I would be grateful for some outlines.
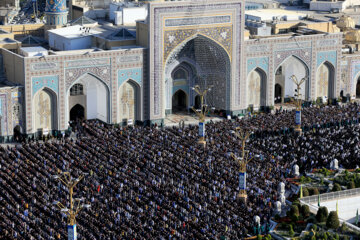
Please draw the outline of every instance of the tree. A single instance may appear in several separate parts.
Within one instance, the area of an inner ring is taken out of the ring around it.
[[[319,192],[318,188],[314,187],[316,188],[312,188],[312,195],[318,195],[319,193]]]
[[[346,222],[343,222],[340,229],[341,233],[346,233],[348,228],[347,227],[345,223]]]
[[[311,216],[310,215],[310,211],[309,206],[304,204],[303,206],[302,204],[301,211],[304,218]]]
[[[318,222],[325,222],[327,220],[328,214],[328,209],[325,207],[319,207],[318,211],[316,215],[316,218]]]
[[[337,229],[340,225],[340,224],[337,213],[336,211],[331,211],[327,219],[326,224],[327,227],[333,229]]]
[[[292,205],[289,213],[290,214],[289,216],[293,222],[296,222],[298,219],[300,215],[299,209],[298,205]]]
[[[304,188],[303,191],[303,197],[305,197],[309,196],[309,192],[307,188]]]
[[[289,236],[293,237],[295,234],[295,232],[294,232],[292,224],[290,224],[289,229]]]
[[[340,185],[337,183],[335,183],[332,190],[333,192],[340,191],[342,190]]]
[[[355,187],[355,182],[352,180],[348,182],[347,190],[348,189],[354,189]]]

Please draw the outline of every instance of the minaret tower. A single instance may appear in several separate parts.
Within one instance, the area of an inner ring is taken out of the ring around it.
[[[46,4],[45,13],[46,15],[47,25],[54,26],[61,26],[67,24],[68,10],[66,6],[66,0],[46,0]]]

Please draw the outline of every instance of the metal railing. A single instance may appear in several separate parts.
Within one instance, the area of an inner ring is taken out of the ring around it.
[[[359,195],[360,197],[360,188],[355,188],[357,189],[352,189],[334,192],[328,193],[320,194],[320,202],[322,202],[337,199],[341,198],[357,196]],[[319,195],[315,195],[313,196],[306,197],[299,199],[303,202],[309,204],[318,202]]]

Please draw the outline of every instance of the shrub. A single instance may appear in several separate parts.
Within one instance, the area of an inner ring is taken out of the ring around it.
[[[326,224],[327,227],[333,229],[337,229],[340,225],[340,224],[337,213],[336,211],[331,211],[327,219]]]
[[[346,233],[348,229],[345,223],[343,222],[341,226],[340,231],[342,233]]]
[[[303,190],[303,197],[305,197],[309,196],[309,192],[307,188],[303,188],[302,192]]]
[[[306,223],[316,223],[317,221],[315,217],[314,216],[310,216],[310,217],[306,219]]]
[[[333,192],[340,191],[342,190],[340,185],[337,183],[335,183],[332,190]]]
[[[318,188],[312,188],[312,195],[318,195],[319,193],[319,192]]]
[[[257,235],[257,240],[262,240],[262,235],[258,234],[260,235]]]
[[[302,205],[301,210],[302,214],[304,218],[307,217],[311,216],[310,215],[310,210],[308,205]]]
[[[318,222],[325,222],[327,220],[328,214],[328,209],[325,207],[320,207],[318,210],[317,215],[316,213],[316,218]]]
[[[354,189],[355,188],[355,184],[353,180],[351,180],[348,184],[347,188],[350,189]]]
[[[335,235],[335,239],[338,240],[339,240],[339,236],[337,232]]]

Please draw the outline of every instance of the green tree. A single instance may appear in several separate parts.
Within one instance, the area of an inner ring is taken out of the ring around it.
[[[309,192],[307,188],[303,188],[303,197],[305,197],[309,196]]]
[[[316,187],[312,189],[313,193],[312,195],[318,195],[319,193],[318,187],[317,189]]]
[[[335,183],[332,190],[333,192],[340,191],[342,190],[340,185],[337,183]]]
[[[331,211],[327,219],[326,224],[327,227],[333,229],[337,229],[340,225],[340,224],[337,213],[336,211]]]
[[[293,222],[296,222],[298,219],[300,215],[299,209],[298,205],[292,205],[289,213],[289,216]]]
[[[303,217],[306,218],[310,216],[310,211],[309,206],[304,204],[303,206],[302,204],[301,210]]]
[[[317,210],[316,218],[318,222],[325,222],[327,220],[328,214],[328,209],[325,207],[319,207],[318,212]]]

